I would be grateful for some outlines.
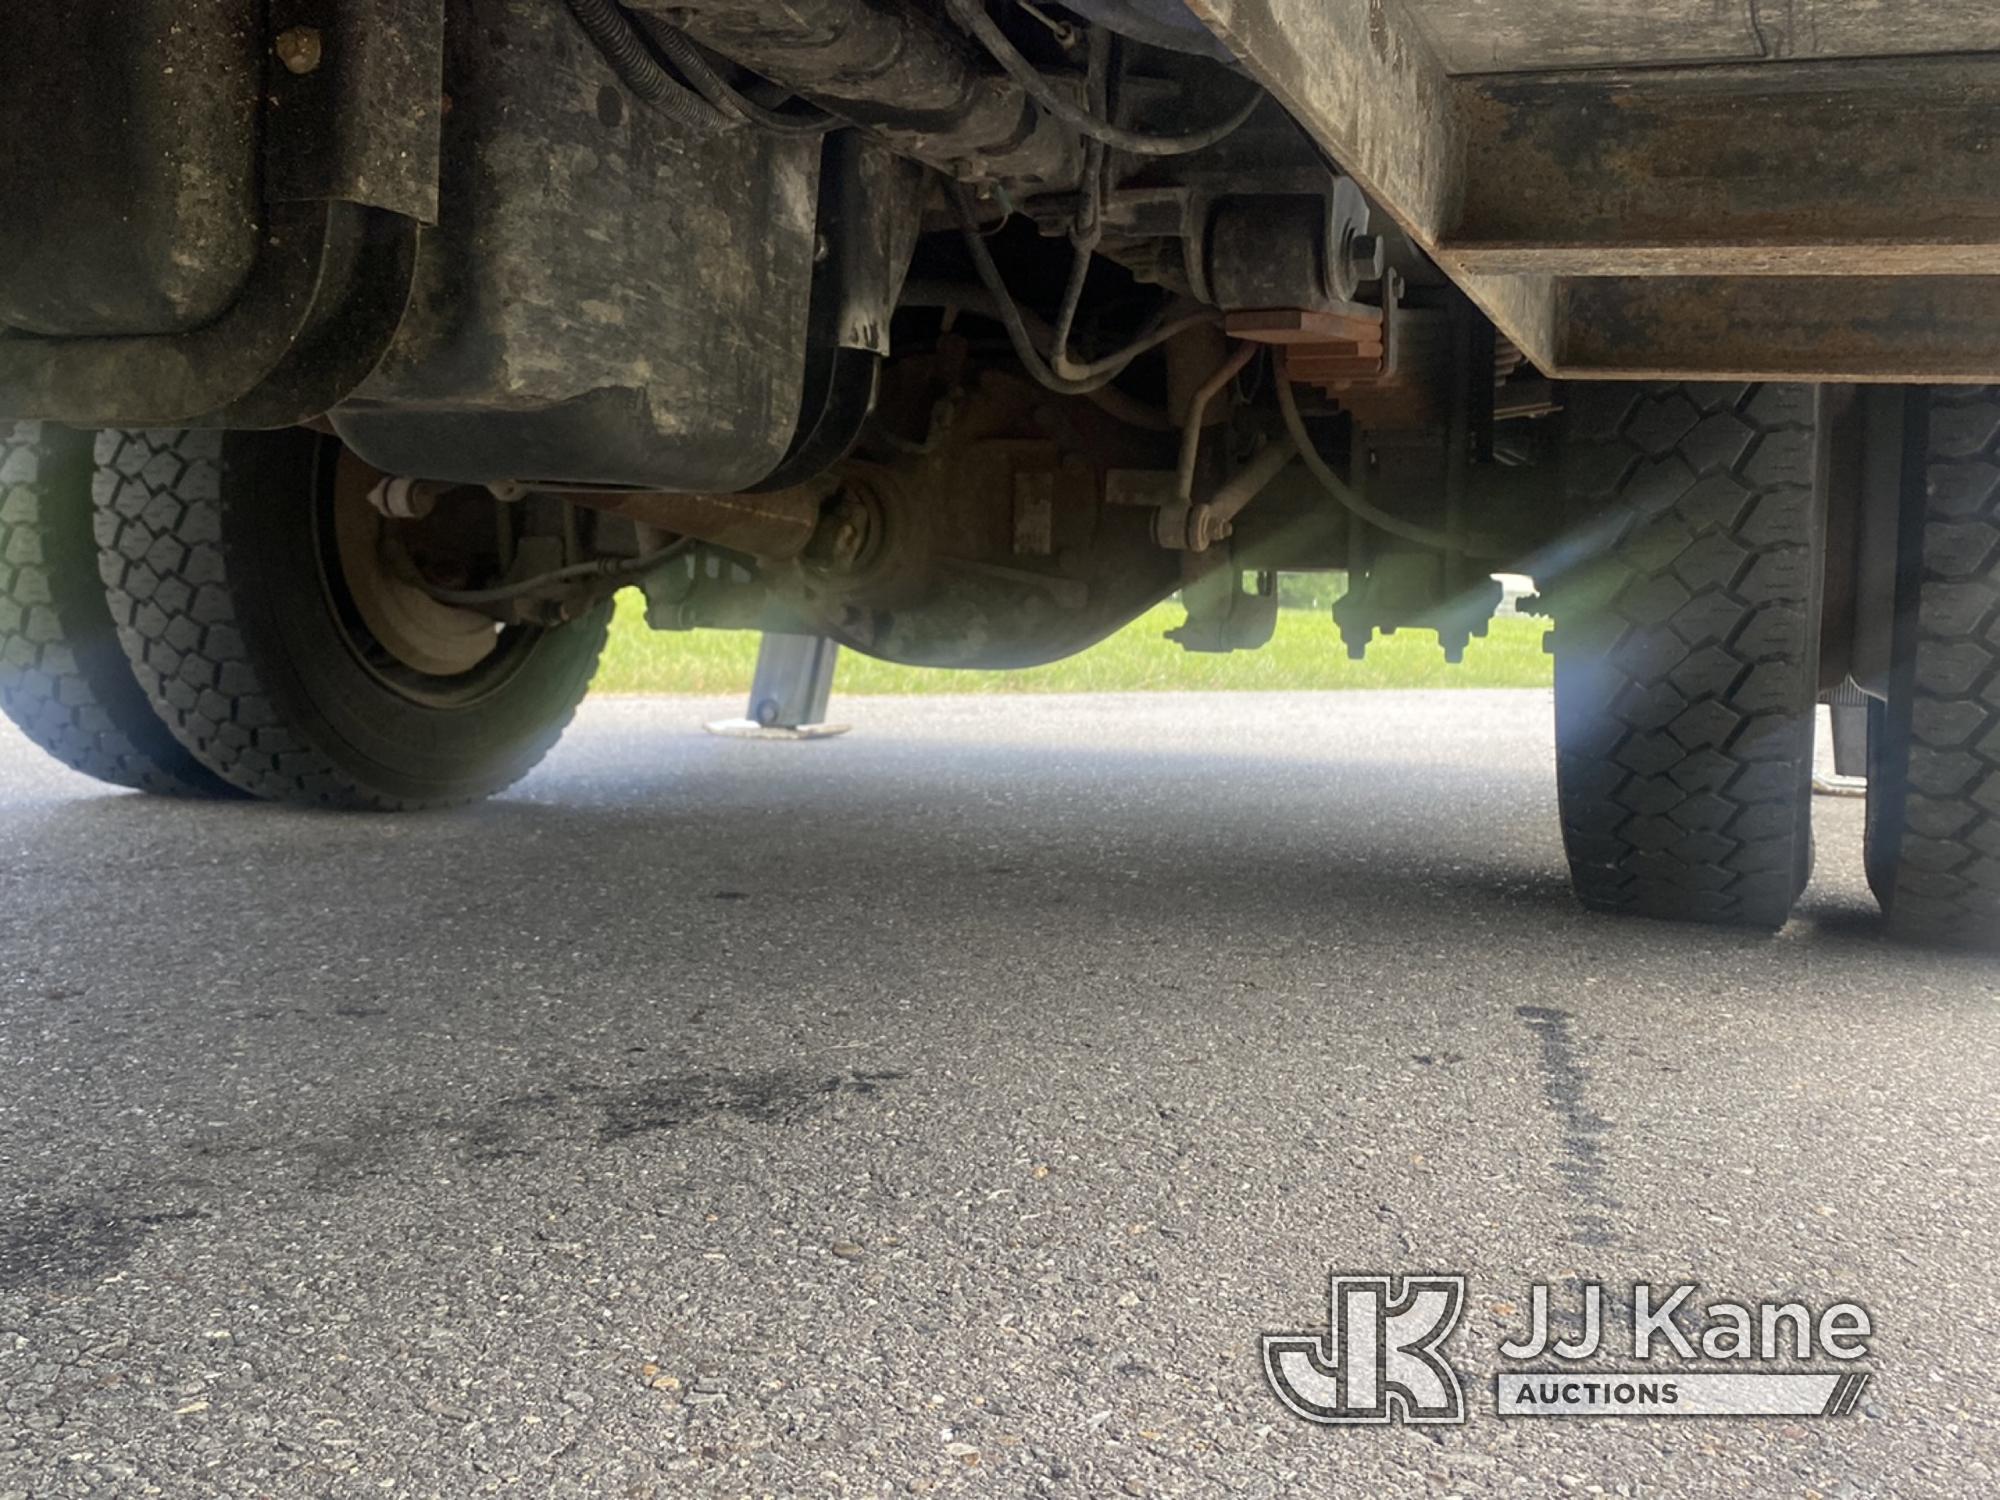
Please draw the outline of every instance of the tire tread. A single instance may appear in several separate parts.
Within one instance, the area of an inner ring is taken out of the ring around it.
[[[163,795],[194,797],[231,796],[232,789],[189,754],[154,712],[117,642],[91,536],[89,480],[91,436],[34,422],[0,423],[0,707],[30,740],[63,764],[106,783]]]
[[[1891,927],[1900,936],[1931,943],[2000,946],[2000,387],[1940,387],[1929,396],[1929,450],[1924,456],[1922,555],[1917,593],[1908,751],[1900,828],[1883,833],[1893,843],[1871,860]]]
[[[1775,929],[1786,921],[1810,867],[1809,786],[1818,623],[1818,400],[1810,386],[1670,384],[1577,387],[1569,411],[1568,492],[1584,521],[1583,561],[1554,582],[1559,801],[1574,888],[1585,906],[1600,911]]]

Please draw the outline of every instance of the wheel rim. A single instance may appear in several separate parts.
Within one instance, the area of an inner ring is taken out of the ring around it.
[[[409,561],[396,559],[389,523],[368,500],[369,491],[384,476],[329,437],[315,471],[314,530],[319,572],[327,601],[350,653],[377,680],[407,700],[439,708],[463,707],[493,692],[518,669],[543,632],[528,626],[505,626],[485,614],[440,603],[412,580]]]

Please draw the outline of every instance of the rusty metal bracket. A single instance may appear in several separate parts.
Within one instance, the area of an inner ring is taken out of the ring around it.
[[[333,199],[391,211],[427,225],[438,223],[445,26],[443,0],[270,0],[270,21],[276,64],[269,69],[264,151],[264,197],[274,203]]]
[[[1296,382],[1317,386],[1329,397],[1340,400],[1353,389],[1393,383],[1399,372],[1405,329],[1401,306],[1403,278],[1391,269],[1381,277],[1381,306],[1348,302],[1328,311],[1290,310],[1234,313],[1225,318],[1224,330],[1235,338],[1283,347],[1287,369]]]

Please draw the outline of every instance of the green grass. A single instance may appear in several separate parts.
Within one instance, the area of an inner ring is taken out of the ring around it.
[[[1160,633],[1185,618],[1178,604],[1161,605],[1089,651],[1049,666],[1013,672],[969,672],[903,667],[845,652],[840,663],[835,693],[842,696],[956,693],[1435,688],[1440,687],[1546,687],[1551,681],[1551,663],[1543,649],[1545,620],[1497,619],[1488,638],[1474,641],[1461,667],[1447,665],[1432,633],[1409,631],[1375,642],[1363,663],[1350,662],[1325,611],[1282,610],[1274,640],[1261,650],[1217,655],[1186,653]],[[593,691],[617,694],[737,695],[748,691],[759,638],[752,632],[653,632],[646,628],[637,591],[626,590],[619,599],[614,626]]]

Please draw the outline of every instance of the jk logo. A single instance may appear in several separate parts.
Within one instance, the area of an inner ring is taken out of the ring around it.
[[[1334,1273],[1331,1278],[1329,1325],[1326,1339],[1310,1334],[1268,1334],[1261,1339],[1266,1377],[1279,1400],[1298,1417],[1319,1424],[1383,1424],[1395,1419],[1410,1423],[1463,1424],[1466,1406],[1458,1374],[1438,1351],[1463,1314],[1467,1280],[1464,1276],[1416,1275],[1402,1277],[1398,1294],[1390,1276]]]

